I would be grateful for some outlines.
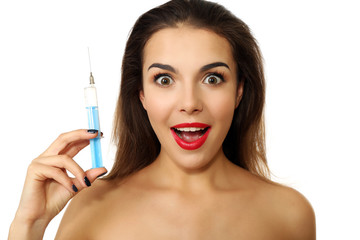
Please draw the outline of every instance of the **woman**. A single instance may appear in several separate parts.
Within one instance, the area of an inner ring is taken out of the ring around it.
[[[115,119],[114,137],[118,147],[114,166],[106,178],[94,181],[108,170],[104,168],[92,169],[84,172],[72,158],[99,133],[89,130],[79,130],[62,134],[47,150],[30,164],[18,211],[10,229],[9,239],[41,239],[48,223],[73,198],[65,213],[57,234],[57,239],[309,239],[315,239],[315,218],[311,206],[303,196],[294,190],[271,182],[268,176],[268,168],[266,163],[263,114],[265,95],[264,77],[260,51],[247,26],[220,5],[200,0],[173,0],[142,15],[135,24],[127,43],[123,60],[121,88]],[[67,177],[65,170],[70,171],[76,178]]]

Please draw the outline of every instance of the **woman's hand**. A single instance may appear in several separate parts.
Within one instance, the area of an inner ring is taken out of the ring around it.
[[[77,130],[70,132],[61,134],[49,147],[48,149],[37,158],[32,161],[28,168],[27,174],[19,206],[14,220],[10,229],[9,239],[20,239],[18,234],[22,234],[23,239],[29,238],[34,239],[41,239],[48,224],[65,206],[72,197],[83,189],[90,186],[91,182],[95,181],[97,177],[107,172],[106,168],[101,168],[91,169],[85,172],[73,159],[76,154],[89,144],[89,140],[97,136],[97,131],[91,130]],[[68,177],[67,171],[73,174],[75,178]]]

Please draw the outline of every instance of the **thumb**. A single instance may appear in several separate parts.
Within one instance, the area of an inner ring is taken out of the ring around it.
[[[108,172],[106,168],[104,167],[99,167],[101,168],[96,168],[90,169],[85,172],[87,177],[91,183],[95,181],[98,177],[103,175],[107,173]]]

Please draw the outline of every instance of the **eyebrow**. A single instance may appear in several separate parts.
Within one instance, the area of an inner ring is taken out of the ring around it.
[[[221,62],[215,62],[206,65],[202,67],[201,66],[200,72],[204,72],[210,69],[217,67],[225,67],[229,69],[230,71],[230,67],[225,63]],[[154,67],[170,71],[174,73],[176,73],[176,72],[175,68],[170,65],[157,63],[153,63],[153,64],[149,66],[148,70],[149,72],[150,68],[154,68]]]
[[[228,68],[230,70],[229,66],[226,64],[222,62],[213,62],[215,63],[211,63],[204,66],[199,70],[202,72],[203,72],[216,67],[222,67],[220,66]]]
[[[153,68],[154,67],[170,71],[174,73],[176,73],[176,71],[171,65],[156,63],[155,63],[151,65],[148,69],[149,72],[150,68]]]

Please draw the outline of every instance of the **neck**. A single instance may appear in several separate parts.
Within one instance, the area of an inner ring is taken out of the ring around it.
[[[233,169],[234,165],[226,158],[221,148],[212,160],[201,166],[194,166],[188,167],[180,166],[161,150],[161,152],[155,162],[149,166],[152,173],[152,180],[157,185],[165,188],[169,188],[180,191],[197,193],[207,191],[226,188],[229,186],[229,172]]]

